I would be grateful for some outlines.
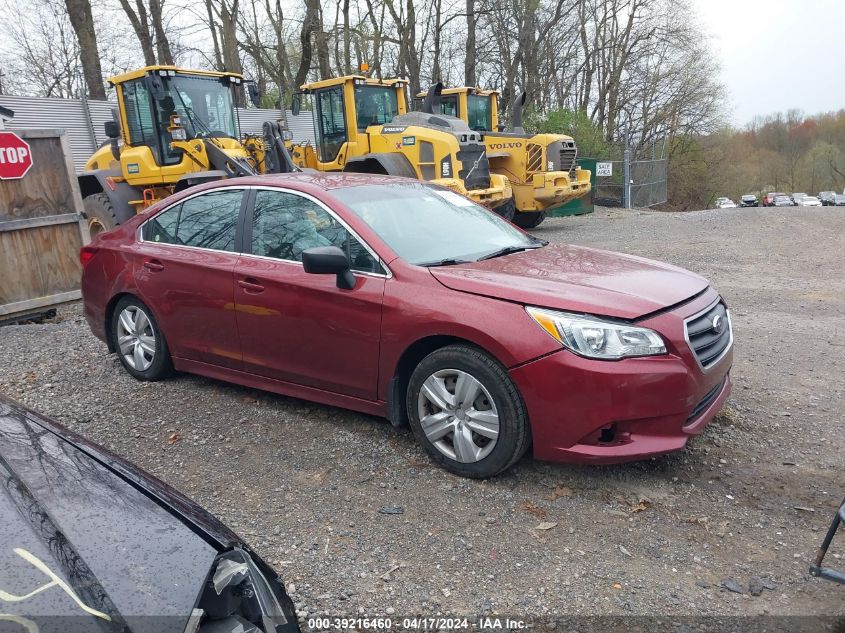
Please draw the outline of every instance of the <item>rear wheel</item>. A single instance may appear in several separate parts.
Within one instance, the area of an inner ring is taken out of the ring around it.
[[[172,362],[167,343],[151,311],[145,304],[135,297],[128,296],[121,298],[114,310],[111,327],[114,346],[121,362],[127,372],[137,379],[145,381],[155,381],[166,377],[173,372]]]
[[[531,442],[526,410],[518,390],[502,366],[479,349],[455,344],[432,352],[421,361],[411,376],[406,396],[407,409],[411,427],[417,439],[435,462],[457,475],[474,478],[488,478],[507,470],[522,457]]]
[[[505,203],[493,209],[493,211],[505,219],[509,221],[513,221],[515,214],[517,214],[515,204],[512,198]]]
[[[88,224],[89,231],[92,238],[96,235],[103,232],[111,230],[117,226],[117,219],[115,215],[114,209],[107,195],[103,193],[87,196],[83,201],[83,205]]]
[[[517,212],[513,220],[514,224],[522,228],[527,229],[535,228],[543,222],[547,215],[546,211],[536,211],[532,212]]]

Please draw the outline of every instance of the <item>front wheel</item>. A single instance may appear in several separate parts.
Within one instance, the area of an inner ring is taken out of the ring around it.
[[[108,196],[104,193],[98,193],[86,197],[83,201],[83,205],[84,213],[88,223],[89,233],[92,238],[97,234],[111,230],[117,226],[117,220],[113,206]]]
[[[541,224],[547,216],[546,211],[536,211],[532,212],[517,212],[512,222],[521,228],[526,229],[531,229],[535,228]]]
[[[509,221],[513,221],[516,213],[517,213],[514,201],[511,199],[505,203],[493,209],[493,211],[505,219]]]
[[[469,346],[455,345],[436,350],[424,358],[412,373],[406,395],[406,404],[411,427],[417,439],[434,461],[452,473],[469,478],[488,478],[507,470],[523,456],[531,442],[527,413],[520,394],[504,368],[481,350]]]

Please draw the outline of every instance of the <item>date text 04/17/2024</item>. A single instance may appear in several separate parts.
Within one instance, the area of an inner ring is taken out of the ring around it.
[[[433,631],[456,630],[493,631],[508,631],[523,630],[529,628],[528,623],[524,620],[489,616],[479,617],[475,619],[456,617],[420,617],[422,616],[400,618],[390,617],[370,617],[363,616],[354,618],[322,617],[312,618],[307,621],[307,631],[356,630],[389,631]]]

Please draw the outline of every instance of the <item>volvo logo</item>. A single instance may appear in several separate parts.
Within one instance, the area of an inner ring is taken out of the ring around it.
[[[713,317],[712,322],[712,331],[717,334],[721,333],[724,327],[724,321],[722,316],[717,314]]]

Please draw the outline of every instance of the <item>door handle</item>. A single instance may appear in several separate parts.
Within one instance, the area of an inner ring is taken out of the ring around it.
[[[160,261],[156,260],[148,260],[143,263],[143,267],[153,272],[159,272],[164,270],[164,265]]]
[[[264,291],[265,287],[252,278],[248,278],[246,279],[238,280],[238,285],[242,288],[248,293],[258,294]]]

